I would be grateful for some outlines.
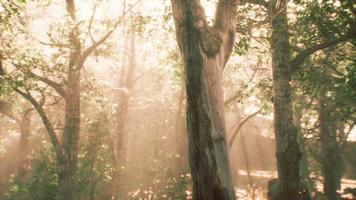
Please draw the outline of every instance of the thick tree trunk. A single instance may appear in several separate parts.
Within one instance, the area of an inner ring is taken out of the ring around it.
[[[193,183],[194,199],[214,200],[217,199],[235,199],[232,184],[229,160],[228,159],[228,152],[226,142],[223,109],[223,100],[221,80],[221,73],[220,69],[222,66],[218,66],[215,59],[203,60],[202,52],[199,51],[199,46],[196,41],[197,38],[195,33],[190,38],[192,40],[190,48],[193,51],[188,53],[188,58],[186,61],[186,66],[187,78],[186,83],[188,103],[187,112],[187,121],[189,140],[189,149],[190,161]]]
[[[274,125],[276,141],[277,168],[278,172],[278,176],[279,200],[300,200],[299,190],[300,180],[299,169],[301,154],[299,148],[296,129],[293,122],[293,115],[291,93],[291,87],[290,83],[291,79],[290,66],[290,55],[289,36],[288,29],[286,1],[279,1],[275,4],[272,4],[271,8],[272,24],[272,34],[271,39],[273,74],[273,92],[274,114]]]
[[[186,77],[187,105],[187,120],[189,151],[189,157],[193,186],[193,199],[198,200],[230,200],[235,199],[234,189],[233,189],[226,137],[224,113],[224,105],[222,85],[222,75],[223,69],[231,52],[234,39],[235,26],[229,26],[235,23],[234,18],[236,3],[234,0],[230,1],[219,1],[214,27],[211,27],[207,24],[204,12],[199,0],[171,0],[172,4],[178,43],[184,59]]]
[[[322,159],[321,163],[323,176],[323,184],[325,200],[336,200],[340,198],[339,194],[337,192],[341,185],[341,177],[342,171],[340,146],[337,140],[335,119],[332,117],[333,113],[327,106],[325,94],[323,91],[320,97],[319,118],[320,126],[321,148]]]

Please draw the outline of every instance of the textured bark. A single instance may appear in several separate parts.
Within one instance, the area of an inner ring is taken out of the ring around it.
[[[333,113],[327,105],[326,101],[325,93],[321,92],[320,98],[319,113],[320,130],[321,144],[321,151],[322,157],[321,162],[323,177],[324,178],[323,183],[324,196],[325,200],[336,200],[340,198],[339,194],[337,192],[341,185],[342,167],[341,166],[341,153],[339,144],[337,140],[336,129],[336,123],[333,117]]]
[[[68,39],[71,44],[68,67],[65,97],[64,120],[64,127],[62,143],[63,155],[63,159],[58,161],[59,167],[58,171],[59,181],[59,200],[75,200],[77,197],[76,176],[79,146],[80,126],[80,83],[81,71],[86,57],[82,57],[81,52],[81,43],[79,37],[79,32],[78,27],[74,27],[71,31],[70,35]],[[73,21],[76,21],[76,13],[74,0],[66,0],[67,7],[67,11]]]
[[[189,158],[193,184],[193,199],[200,200],[228,200],[235,199],[227,147],[224,113],[224,106],[222,86],[222,75],[223,69],[231,53],[234,39],[235,27],[235,14],[236,2],[233,0],[220,0],[218,4],[214,27],[207,25],[205,14],[199,0],[171,0],[175,22],[177,41],[184,59],[185,69],[185,77],[187,96],[187,121],[189,148]]]
[[[62,146],[64,154],[64,160],[59,163],[59,199],[64,200],[72,200],[76,199],[76,174],[78,157],[79,145],[80,123],[80,76],[81,66],[73,65],[75,66],[70,66],[68,73],[68,87],[66,96],[65,101],[65,120],[63,135]]]
[[[302,182],[304,182],[306,187],[307,187],[309,195],[311,196],[311,192],[314,190],[312,181],[310,177],[309,164],[307,157],[307,150],[305,145],[306,145],[304,140],[305,140],[303,136],[301,124],[302,114],[302,110],[297,108],[297,109],[294,110],[295,116],[294,115],[295,126],[297,130],[298,137],[298,141],[300,146],[300,148],[302,155],[300,162],[300,174]]]
[[[299,190],[300,180],[299,169],[301,154],[297,140],[297,131],[294,125],[291,92],[290,53],[289,36],[288,27],[286,1],[282,0],[283,1],[276,1],[271,7],[271,16],[274,16],[272,20],[272,34],[271,39],[273,74],[273,92],[274,114],[274,124],[276,143],[276,152],[277,160],[279,200],[295,200],[300,199]]]

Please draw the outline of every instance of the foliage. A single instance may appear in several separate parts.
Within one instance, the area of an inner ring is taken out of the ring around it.
[[[56,172],[56,164],[53,158],[53,153],[48,145],[44,143],[44,147],[32,158],[30,172],[26,178],[22,180],[19,176],[15,176],[12,183],[10,190],[5,199],[8,200],[25,200],[34,199],[39,200],[56,199],[57,188],[58,184],[58,178]]]

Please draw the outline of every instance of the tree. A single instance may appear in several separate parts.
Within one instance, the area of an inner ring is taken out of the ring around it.
[[[297,131],[294,125],[291,93],[292,89],[290,84],[291,80],[290,65],[290,51],[289,36],[287,12],[287,1],[272,1],[270,14],[273,18],[271,23],[272,29],[271,41],[272,57],[273,81],[273,93],[274,115],[274,124],[276,143],[276,151],[277,161],[279,197],[280,200],[289,199],[300,199],[300,186],[299,167],[301,154],[297,139]]]
[[[19,60],[11,61],[12,57],[8,56],[9,62],[20,72],[22,72],[26,80],[31,79],[45,84],[55,90],[60,98],[64,100],[64,126],[61,140],[57,137],[57,132],[49,116],[45,109],[44,101],[45,94],[40,90],[36,91],[43,97],[42,100],[37,100],[35,95],[31,92],[32,88],[24,83],[12,79],[11,76],[7,77],[5,67],[1,66],[1,76],[10,82],[13,80],[14,84],[10,84],[12,89],[29,101],[33,106],[40,116],[50,138],[51,143],[55,151],[57,164],[57,174],[59,179],[58,188],[58,195],[59,199],[67,200],[76,199],[76,176],[79,147],[80,125],[80,113],[81,73],[84,67],[85,62],[92,53],[109,38],[120,23],[122,18],[117,19],[112,27],[107,29],[106,31],[99,39],[95,40],[91,33],[92,26],[95,10],[94,8],[93,14],[88,26],[88,31],[91,38],[91,43],[87,48],[81,39],[80,22],[77,21],[75,4],[74,0],[66,0],[66,8],[68,16],[68,24],[70,28],[64,42],[53,40],[46,45],[59,48],[61,52],[69,53],[64,72],[63,77],[60,81],[51,78],[41,74],[34,73],[28,66],[32,67],[51,68],[55,69],[56,67],[60,68],[63,63],[54,63],[52,67],[50,63],[37,62],[23,64]],[[4,53],[0,58],[2,60],[7,58]],[[36,58],[27,58],[33,62]]]
[[[306,58],[318,51],[341,43],[346,41],[353,37],[355,33],[352,29],[336,38],[326,41],[316,41],[316,44],[306,47],[300,51],[293,57],[291,46],[287,11],[288,1],[284,0],[274,0],[270,1],[258,0],[248,0],[244,2],[260,5],[268,11],[268,15],[272,32],[271,34],[270,43],[272,51],[273,86],[274,122],[276,145],[278,180],[278,188],[279,195],[277,195],[279,199],[300,199],[300,191],[302,187],[300,181],[300,159],[302,155],[299,149],[297,130],[294,124],[292,104],[293,105],[291,80],[294,74],[297,70],[301,68]]]
[[[189,156],[193,185],[193,199],[235,199],[234,189],[233,188],[227,146],[224,113],[224,107],[222,85],[222,75],[224,67],[232,51],[235,35],[235,16],[237,1],[233,0],[219,0],[213,27],[208,24],[204,9],[199,0],[172,0],[171,2],[175,24],[177,41],[184,60],[185,70],[185,77],[187,96],[187,123],[189,139]]]
[[[124,184],[122,180],[124,177],[123,175],[125,171],[127,162],[127,152],[126,145],[127,137],[126,139],[125,129],[127,121],[129,108],[129,104],[130,94],[134,84],[135,73],[136,63],[136,59],[135,50],[136,52],[135,43],[135,28],[134,23],[130,29],[130,38],[127,37],[125,43],[125,51],[126,51],[129,50],[129,60],[127,65],[125,61],[127,53],[125,52],[124,53],[123,65],[120,74],[120,79],[119,84],[120,90],[118,93],[117,123],[116,136],[117,137],[116,146],[116,169],[117,173],[115,178],[117,183],[116,184],[116,196],[120,196],[125,197],[123,188]],[[128,38],[130,43],[129,48],[127,48]]]

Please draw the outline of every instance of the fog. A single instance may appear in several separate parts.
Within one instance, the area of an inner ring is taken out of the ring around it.
[[[194,183],[202,178],[203,174],[192,175],[191,165],[207,169],[211,166],[194,165],[194,159],[189,159],[194,153],[194,142],[188,134],[196,133],[199,138],[207,120],[193,123],[187,117],[201,119],[199,114],[189,115],[187,109],[191,109],[189,87],[194,87],[194,82],[189,82],[189,67],[185,59],[182,45],[178,46],[173,10],[169,1],[148,0],[126,1],[105,0],[71,1],[54,0],[50,1],[13,1],[3,0],[0,5],[0,61],[1,67],[0,116],[0,199],[12,200],[71,199],[95,200],[116,199],[193,199]],[[224,146],[227,150],[229,172],[236,198],[252,200],[267,199],[269,181],[278,178],[277,157],[276,147],[280,145],[276,139],[274,107],[278,97],[274,97],[272,67],[274,63],[269,39],[272,33],[265,10],[257,5],[241,3],[237,8],[237,32],[233,50],[221,75],[223,96],[222,105]],[[345,198],[356,198],[344,189],[356,188],[356,142],[354,91],[351,83],[354,78],[354,61],[355,43],[349,42],[342,43],[337,47],[313,54],[306,62],[304,76],[298,74],[289,82],[292,87],[292,110],[301,154],[300,169],[301,182],[307,181],[310,196],[324,192],[325,173],[321,121],[319,91],[325,91],[325,105],[330,107],[329,114],[334,117],[326,124],[334,124],[336,146],[340,147],[339,165],[335,164],[335,171],[340,172],[340,187],[336,191]],[[296,35],[292,25],[303,27],[304,17],[300,12],[310,13],[312,9],[305,4],[290,2],[288,7],[293,56],[297,50],[309,45],[308,40],[315,42],[312,37],[307,37],[308,30]],[[331,86],[318,82],[321,73],[314,76],[308,66],[317,66],[325,58],[334,68],[325,73]],[[201,1],[209,23],[213,25],[217,1]],[[212,97],[203,110],[219,104]],[[219,126],[212,126],[212,135],[219,131]],[[212,111],[209,120],[218,120]],[[211,90],[203,95],[215,95]],[[220,159],[218,152],[212,158]],[[72,11],[70,1],[76,5]],[[344,7],[340,10],[348,13]],[[200,51],[205,47],[199,45]],[[218,162],[216,171],[220,170]],[[325,41],[321,38],[317,43]]]

